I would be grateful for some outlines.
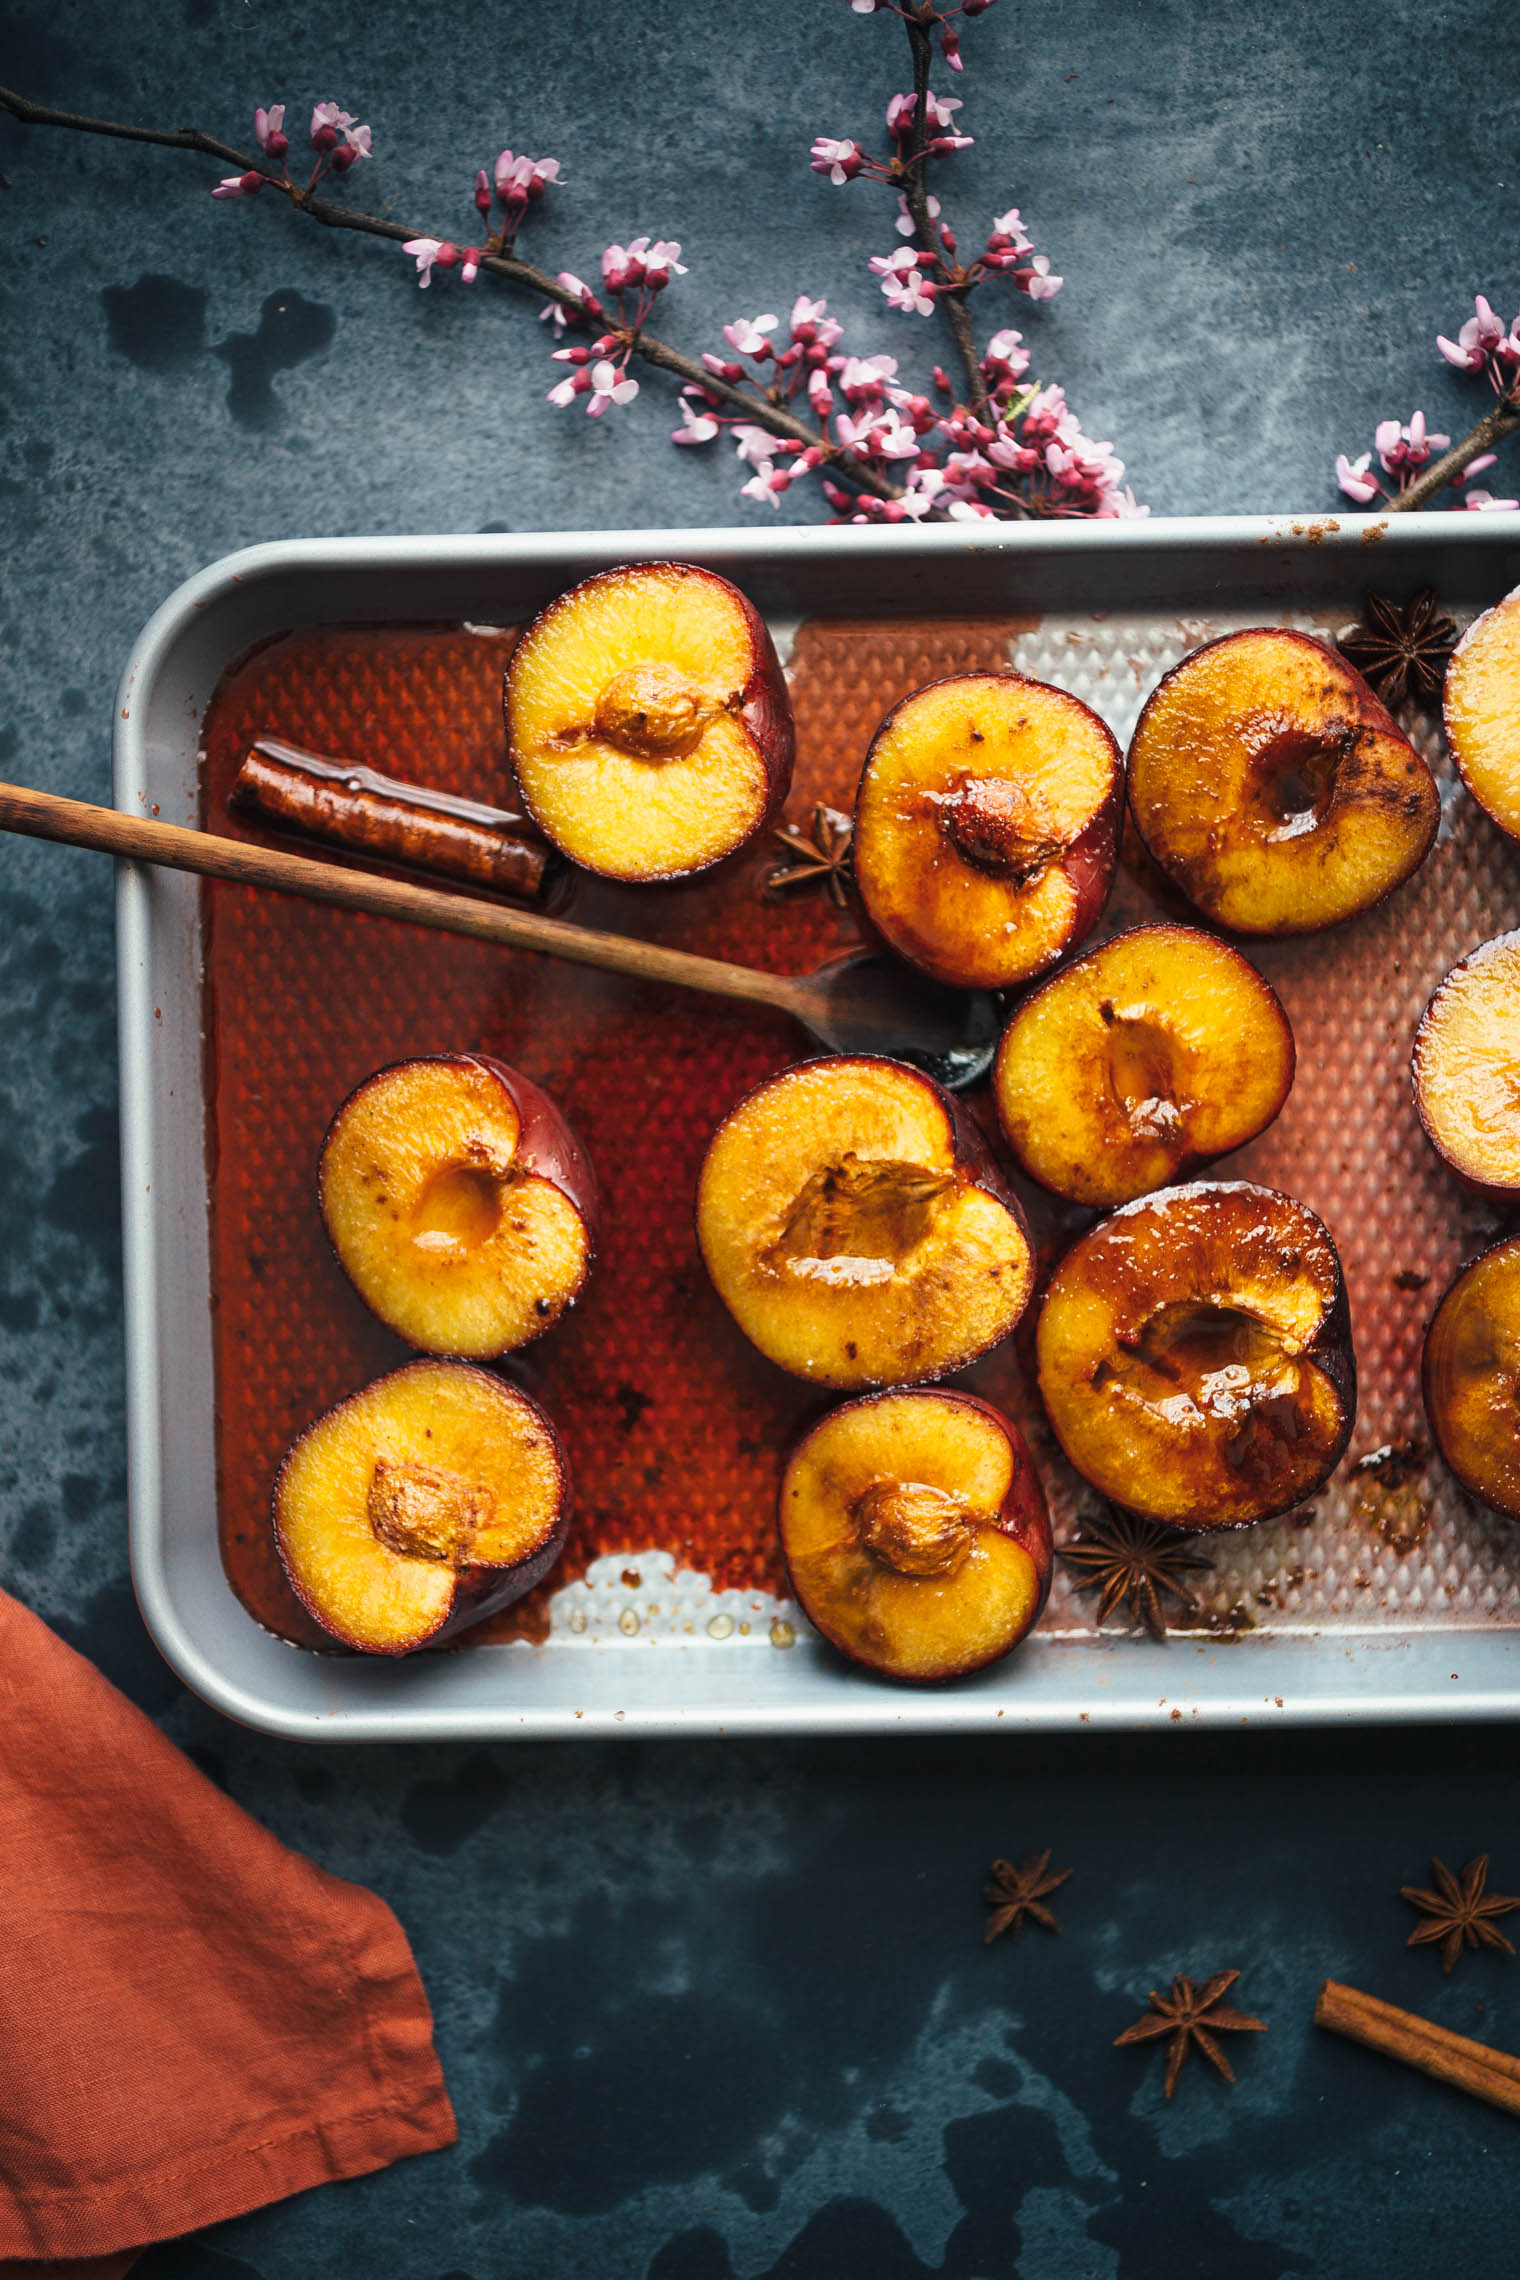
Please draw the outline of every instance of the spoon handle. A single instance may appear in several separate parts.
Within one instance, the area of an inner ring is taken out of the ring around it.
[[[464,896],[322,863],[306,857],[12,785],[0,784],[0,830],[106,852],[118,856],[346,907],[443,931],[560,957],[590,967],[792,1011],[796,985],[788,978]]]

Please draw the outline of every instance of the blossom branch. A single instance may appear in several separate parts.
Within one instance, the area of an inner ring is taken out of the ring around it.
[[[0,108],[27,126],[42,126],[196,152],[235,167],[242,178],[281,193],[296,208],[323,226],[354,231],[402,244],[424,242],[422,231],[314,194],[312,190],[268,171],[261,159],[195,128],[161,129],[85,116],[38,103],[0,86]],[[901,501],[904,490],[881,471],[839,446],[784,405],[714,374],[708,367],[637,326],[619,340],[628,353],[678,377],[743,414],[746,419],[828,460],[831,473],[884,501]],[[599,307],[532,263],[507,250],[481,252],[478,267],[560,305],[570,317],[597,328],[603,317]]]
[[[1492,452],[1495,446],[1520,428],[1520,397],[1509,397],[1496,404],[1458,443],[1431,464],[1388,503],[1389,511],[1408,512],[1425,507],[1441,490],[1464,475],[1474,462]]]
[[[1378,422],[1373,441],[1380,469],[1394,481],[1391,492],[1372,470],[1372,452],[1364,452],[1354,462],[1341,453],[1334,468],[1339,489],[1361,506],[1380,499],[1389,513],[1420,510],[1449,485],[1463,494],[1458,504],[1465,510],[1514,509],[1520,501],[1496,498],[1485,489],[1469,488],[1470,478],[1496,463],[1495,446],[1520,428],[1520,314],[1508,329],[1482,293],[1475,296],[1474,314],[1460,326],[1455,340],[1438,334],[1435,346],[1445,363],[1470,376],[1483,375],[1498,400],[1454,447],[1448,435],[1429,432],[1423,412],[1416,409],[1406,425],[1393,418]]]
[[[965,286],[956,282],[944,257],[930,208],[927,181],[927,147],[931,136],[929,81],[932,58],[932,38],[929,24],[911,13],[903,16],[912,58],[914,90],[913,128],[902,188],[919,247],[934,258],[934,275],[968,390],[967,404],[977,415],[986,412],[989,392],[965,299]]]

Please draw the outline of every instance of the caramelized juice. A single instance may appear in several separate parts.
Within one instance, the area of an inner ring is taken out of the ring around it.
[[[316,1165],[327,1123],[349,1091],[372,1070],[408,1055],[480,1050],[518,1067],[552,1092],[593,1157],[604,1194],[602,1251],[585,1297],[571,1315],[507,1366],[553,1415],[571,1456],[577,1511],[566,1557],[548,1585],[460,1642],[544,1635],[547,1595],[601,1554],[663,1548],[722,1587],[784,1588],[773,1518],[781,1470],[792,1443],[833,1398],[772,1368],[748,1346],[711,1290],[697,1254],[691,1218],[697,1169],[713,1127],[743,1091],[810,1049],[786,1018],[312,903],[212,882],[205,890],[208,1137],[221,1549],[230,1581],[253,1616],[287,1640],[330,1645],[294,1600],[276,1558],[268,1513],[274,1476],[285,1447],[323,1410],[404,1359],[407,1350],[364,1309],[329,1250],[315,1202]],[[229,787],[252,740],[270,735],[434,789],[511,805],[499,696],[511,631],[326,629],[275,639],[226,675],[206,716],[202,823],[225,836],[278,839],[257,819],[228,806]],[[817,800],[849,809],[870,734],[888,709],[917,686],[950,672],[1001,667],[1024,620],[815,622],[801,628],[790,667],[799,753],[787,820],[805,829]],[[635,890],[579,878],[563,914],[576,921],[785,972],[805,972],[860,940],[858,922],[815,887],[765,893],[781,853],[768,839],[703,881]],[[980,1389],[1021,1412],[1017,1365],[1009,1349],[974,1373]]]

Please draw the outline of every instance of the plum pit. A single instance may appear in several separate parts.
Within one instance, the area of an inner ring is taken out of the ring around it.
[[[1009,779],[962,774],[946,793],[932,795],[944,836],[962,859],[983,872],[1019,883],[1026,883],[1063,853],[1066,842],[1054,828],[1048,810],[1024,787]]]
[[[494,1501],[489,1491],[448,1471],[415,1462],[396,1463],[382,1457],[375,1459],[365,1509],[375,1538],[401,1556],[438,1562],[457,1568],[467,1563],[476,1533],[490,1522]]]
[[[677,669],[663,662],[650,662],[631,666],[617,673],[601,690],[594,715],[597,735],[631,757],[654,764],[688,756],[697,748],[709,723],[723,710]]]
[[[879,1479],[872,1482],[853,1503],[850,1511],[862,1546],[882,1566],[899,1574],[916,1577],[944,1576],[957,1572],[971,1548],[973,1532],[966,1506],[952,1494],[924,1483]]]

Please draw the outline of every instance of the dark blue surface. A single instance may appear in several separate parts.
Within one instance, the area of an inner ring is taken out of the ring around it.
[[[313,1753],[244,1735],[185,1697],[143,1634],[126,1580],[110,874],[98,859],[16,841],[0,846],[0,1575],[105,1669],[268,1827],[391,1900],[417,1947],[463,2132],[460,2148],[149,2253],[142,2280],[300,2280],[320,2270],[426,2279],[609,2274],[703,2280],[1328,2274],[1512,2269],[1520,2199],[1514,2122],[1312,2031],[1317,1980],[1342,1975],[1513,2049],[1520,2045],[1520,1962],[1407,1953],[1399,1883],[1492,1845],[1497,1882],[1520,1876],[1511,1731],[979,1743]],[[176,154],[25,132],[0,119],[8,261],[0,291],[0,771],[68,793],[105,795],[115,676],[142,621],[183,575],[234,546],[276,535],[759,521],[723,456],[671,449],[672,401],[659,382],[599,429],[542,401],[554,373],[531,306],[446,278],[421,295],[396,250],[205,196],[217,167]],[[1417,404],[1459,433],[1479,406],[1430,346],[1484,287],[1510,313],[1520,121],[1520,22],[1511,8],[1003,4],[970,30],[956,215],[1018,204],[1068,286],[1054,305],[1006,309],[1157,511],[1327,507],[1332,456]],[[824,291],[861,348],[944,355],[933,327],[887,314],[863,263],[894,240],[877,191],[832,192],[804,163],[815,131],[879,140],[880,105],[903,78],[897,29],[828,0],[462,9],[76,3],[0,10],[3,77],[45,101],[246,138],[253,103],[336,96],[374,124],[377,159],[351,177],[356,202],[466,236],[472,169],[507,141],[566,166],[531,250],[589,275],[608,236],[675,234],[691,266],[660,312],[667,333],[700,348],[726,319]],[[1232,1966],[1270,2034],[1239,2040],[1233,2093],[1195,2063],[1167,2108],[1156,2063],[1110,2043],[1170,1972]],[[1065,1931],[981,1952],[978,1889],[990,1858],[1051,1844],[1073,1876],[1056,1901]]]

